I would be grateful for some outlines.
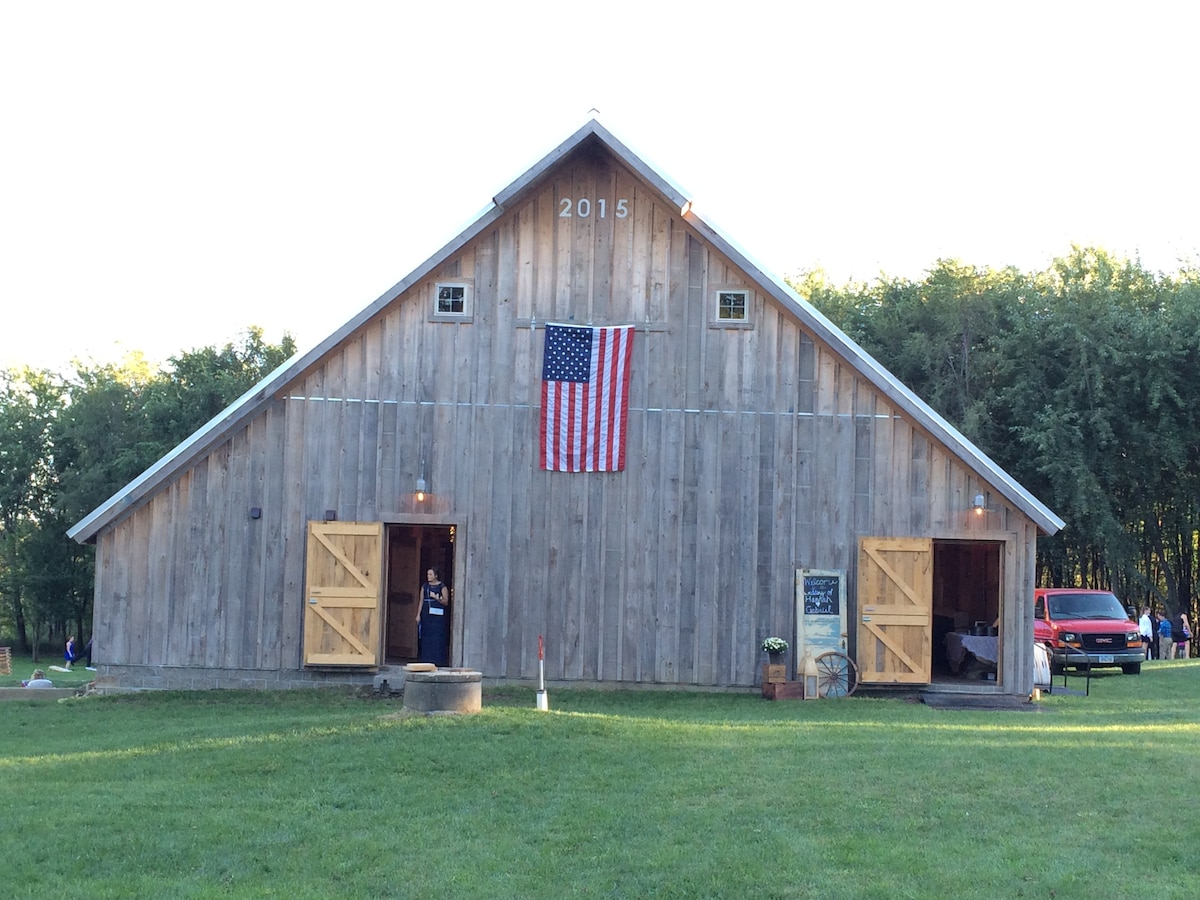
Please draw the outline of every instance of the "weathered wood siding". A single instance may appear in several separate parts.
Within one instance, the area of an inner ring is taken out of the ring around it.
[[[1024,516],[1005,507],[979,518],[968,514],[973,495],[989,489],[942,446],[895,411],[889,400],[684,223],[679,212],[608,154],[581,149],[514,202],[502,218],[426,282],[412,288],[277,395],[267,411],[98,539],[97,644],[108,663],[271,670],[300,667],[305,522],[333,508],[340,520],[399,521],[421,466],[448,519],[460,524],[466,562],[456,574],[457,662],[496,676],[535,676],[537,634],[546,634],[548,678],[704,685],[752,685],[762,661],[757,642],[768,634],[792,634],[795,567],[846,568],[851,598],[860,536],[1004,537],[1005,598],[1030,596],[1035,529]],[[637,323],[625,473],[551,474],[538,470],[537,437],[544,322]],[[430,321],[437,277],[473,284],[473,318],[468,324]],[[713,285],[751,289],[751,328],[712,325]],[[591,216],[562,217],[562,198],[591,200]],[[1005,623],[1015,628],[1028,620],[1008,601]],[[628,200],[628,217],[614,215],[620,198]]]

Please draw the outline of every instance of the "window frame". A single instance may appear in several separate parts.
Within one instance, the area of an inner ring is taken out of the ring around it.
[[[753,328],[753,312],[755,297],[754,289],[742,284],[716,284],[710,286],[711,304],[709,310],[709,323],[711,327],[726,328],[740,328],[744,329]],[[722,318],[721,314],[722,308],[722,296],[735,293],[744,295],[744,309],[745,317],[741,319]]]
[[[471,279],[451,278],[453,279],[438,280],[432,283],[430,321],[445,322],[473,322],[474,283]],[[462,302],[463,312],[447,312],[439,309],[440,295],[443,288],[461,288],[463,292]]]

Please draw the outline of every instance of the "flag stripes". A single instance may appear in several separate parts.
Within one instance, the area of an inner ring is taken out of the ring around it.
[[[634,326],[579,326],[550,324],[546,326],[542,389],[542,405],[539,432],[541,469],[568,472],[602,472],[624,470],[628,395]]]

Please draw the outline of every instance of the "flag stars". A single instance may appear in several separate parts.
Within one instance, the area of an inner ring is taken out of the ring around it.
[[[593,339],[593,329],[589,327],[579,327],[548,325],[544,360],[543,381],[574,382],[582,383],[589,380]]]

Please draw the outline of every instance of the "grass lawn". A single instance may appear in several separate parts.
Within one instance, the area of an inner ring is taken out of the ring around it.
[[[1200,780],[1200,660],[1146,664],[1141,676],[1102,675],[1093,679],[1090,696],[1047,695],[1036,712],[947,711],[897,699],[768,702],[745,694],[550,690],[551,713],[538,713],[532,689],[485,690],[483,713],[465,717],[402,715],[400,702],[333,691],[166,693],[0,704],[0,883],[5,897],[405,897],[1056,898],[1195,897],[1200,818],[1189,788]]]

